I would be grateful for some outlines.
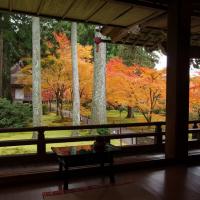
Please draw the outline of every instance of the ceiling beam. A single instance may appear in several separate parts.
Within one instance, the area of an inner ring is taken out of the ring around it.
[[[62,15],[62,19],[66,18],[66,17],[68,13],[76,2],[76,0],[73,0],[70,5],[70,7],[69,5],[65,12],[63,16]]]
[[[148,8],[151,8],[158,9],[166,11],[168,8],[168,2],[164,1],[154,1],[156,0],[152,1],[136,0],[113,0],[117,2],[132,4],[133,5],[140,6]]]
[[[131,6],[129,7],[124,11],[117,16],[113,19],[112,18],[112,22],[120,18],[121,17],[134,8],[134,6]]]
[[[113,29],[113,27],[111,26],[105,26],[101,29],[101,33],[104,35],[109,35],[109,34]]]
[[[162,20],[165,20],[165,17],[167,22],[167,12],[162,12],[157,16],[155,16],[155,17],[145,21],[146,22],[142,23],[142,27],[150,26],[149,25],[149,24],[158,19],[162,18]]]
[[[200,58],[200,46],[191,46],[190,49],[190,58]]]
[[[148,8],[157,9],[165,11],[169,10],[168,9],[168,5],[169,1],[167,0],[109,0],[111,1],[115,1],[117,2],[130,4],[134,5]],[[198,9],[199,9],[195,3],[194,2],[192,9],[193,7],[192,16],[196,16],[200,17],[200,11],[195,10]],[[200,2],[197,0],[197,4],[198,3]]]
[[[106,1],[98,7],[94,12],[87,17],[86,21],[90,20],[93,16],[97,14],[108,2],[109,1]]]
[[[12,11],[13,7],[13,0],[9,0],[9,11]]]
[[[191,46],[190,49],[190,58],[200,58],[200,46]],[[139,40],[137,40],[133,43],[134,42],[127,42],[129,41],[125,42],[119,41],[115,44],[120,44],[131,45],[131,46],[136,44],[138,42],[142,42],[140,43],[142,44],[138,46],[145,46],[151,48],[148,44],[144,45],[142,45],[144,43],[144,39],[143,41]],[[165,41],[162,42],[163,43],[158,43],[158,45],[161,49],[164,54],[167,55],[167,49],[166,45],[167,46]],[[106,39],[107,40],[102,40],[103,42],[108,43],[114,43],[110,40]],[[162,41],[162,39],[160,40]]]
[[[41,0],[39,5],[37,9],[37,15],[39,15],[41,11],[44,6],[45,2],[45,0]]]
[[[190,46],[190,58],[200,58],[200,46]],[[162,50],[165,54],[166,56],[167,54],[167,46],[166,42],[162,42],[162,44],[160,44]]]
[[[37,16],[43,17],[49,19],[55,19],[59,21],[62,20],[71,21],[79,23],[85,23],[95,25],[106,26],[104,25],[109,26],[120,28],[125,28],[125,26],[112,24],[105,24],[95,21],[87,21],[87,22],[83,19],[78,19],[69,17],[65,17],[64,20],[62,17],[58,16],[51,16],[44,14],[39,13],[39,15],[35,14],[37,13],[32,13],[25,11],[21,11],[13,9],[12,8],[12,12],[15,13],[22,14],[30,16],[35,16],[39,17]],[[10,14],[10,10],[9,12],[8,8],[0,8],[0,12],[1,12],[5,13]]]

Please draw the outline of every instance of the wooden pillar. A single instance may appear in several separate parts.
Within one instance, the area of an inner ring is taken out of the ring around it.
[[[173,0],[169,1],[168,22],[168,46],[167,75],[167,93],[166,108],[167,112],[166,117],[166,158],[173,158],[177,160],[183,160],[187,158],[188,152],[188,131],[189,99],[189,53],[190,41],[191,9],[191,1],[185,0]]]

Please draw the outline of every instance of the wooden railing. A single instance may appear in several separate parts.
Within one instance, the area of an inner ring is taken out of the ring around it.
[[[38,132],[38,138],[34,139],[14,140],[0,141],[0,147],[22,146],[29,145],[37,145],[37,151],[36,155],[40,157],[44,157],[48,155],[46,151],[46,144],[70,142],[91,141],[95,141],[99,137],[103,137],[107,140],[116,139],[133,138],[150,137],[154,138],[154,144],[138,145],[131,145],[123,146],[122,151],[128,149],[127,152],[131,150],[135,153],[148,153],[152,151],[164,151],[164,142],[163,137],[165,134],[164,127],[166,122],[154,122],[150,123],[139,123],[119,124],[115,124],[93,125],[69,126],[65,126],[49,127],[45,126],[43,127],[21,128],[8,128],[0,129],[0,133],[8,133],[12,134],[14,132]],[[133,132],[121,134],[113,134],[105,136],[92,135],[88,136],[65,137],[53,138],[45,138],[45,131],[74,130],[88,130],[102,128],[107,128],[140,127],[144,127],[142,126],[154,127],[154,132],[139,132],[133,133]],[[197,138],[189,142],[189,148],[191,149],[196,148],[200,148],[200,141],[197,136],[200,135],[200,130],[198,127],[198,123],[200,126],[200,120],[198,121],[190,121],[189,124],[191,128],[188,129],[188,133]]]

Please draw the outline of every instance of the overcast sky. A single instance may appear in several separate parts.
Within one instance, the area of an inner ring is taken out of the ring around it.
[[[161,69],[166,68],[167,64],[167,57],[161,53],[157,52],[155,53],[158,54],[159,58],[159,62],[156,64],[156,68],[159,69]]]
[[[157,52],[156,52],[159,56],[159,61],[156,65],[157,70],[158,69],[161,69],[166,68],[167,64],[167,57],[161,53]],[[192,76],[196,76],[198,75],[199,77],[200,73],[200,69],[196,69],[192,67],[194,66],[190,66],[190,75]]]

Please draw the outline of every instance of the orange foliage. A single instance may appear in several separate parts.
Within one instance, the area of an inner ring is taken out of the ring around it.
[[[149,123],[152,119],[152,115],[155,110],[158,109],[164,108],[165,104],[165,72],[137,65],[135,65],[128,67],[124,64],[122,60],[118,58],[113,58],[107,63],[106,70],[106,81],[107,103],[114,106],[128,106],[133,107],[143,114]],[[64,33],[53,33],[58,45],[56,52],[56,56],[49,53],[45,58],[42,58],[42,83],[43,99],[47,101],[48,97],[52,99],[52,94],[59,101],[67,100],[71,102],[72,92],[72,76],[71,51],[70,42]],[[92,97],[93,66],[92,59],[92,46],[83,46],[78,43],[78,59],[79,73],[80,91],[81,103],[91,102]],[[27,75],[25,79],[23,76],[23,81],[26,85],[31,86],[32,80],[31,81],[32,68],[31,64],[22,69],[21,73]],[[50,49],[53,44],[48,43]]]
[[[193,112],[195,115],[196,113],[197,119],[200,119],[200,76],[195,76],[197,77],[193,77],[190,82],[190,105],[189,103],[190,112]]]
[[[60,101],[66,100],[71,101],[72,91],[71,87],[72,83],[72,75],[71,52],[71,45],[69,40],[64,33],[53,33],[54,36],[58,44],[58,47],[56,51],[57,56],[49,54],[41,60],[42,64],[42,88],[43,100],[47,99],[46,91],[51,94],[53,93],[55,98]],[[78,60],[79,72],[80,90],[81,102],[87,101],[91,99],[91,95],[92,91],[91,91],[93,67],[91,60],[92,60],[92,46],[83,46],[78,43]],[[21,73],[26,75],[22,78],[17,81],[27,86],[31,87],[32,83],[32,68],[31,63],[21,70]],[[50,49],[53,45],[48,41],[47,43]],[[50,95],[51,99],[53,97]]]
[[[138,111],[142,113],[147,121],[149,123],[152,119],[152,115],[154,110],[164,108],[165,104],[164,105],[165,99],[165,74],[161,71],[154,69],[143,67],[136,65],[129,67],[123,64],[122,60],[117,58],[113,58],[115,59],[111,59],[107,65],[107,99],[110,104],[116,106],[120,105],[133,107],[138,109]]]

